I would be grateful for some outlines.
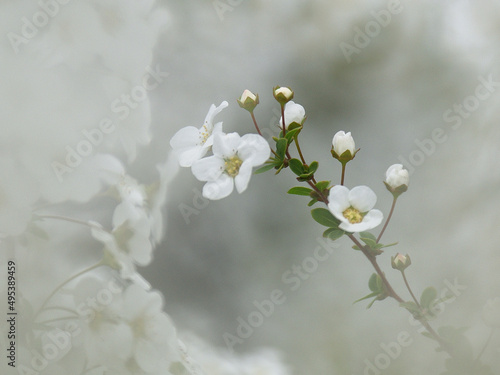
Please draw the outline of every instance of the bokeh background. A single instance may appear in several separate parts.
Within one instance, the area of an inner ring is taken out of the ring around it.
[[[467,286],[434,322],[435,327],[448,324],[469,327],[468,336],[479,352],[490,331],[481,321],[481,310],[487,299],[500,295],[498,232],[499,175],[498,165],[500,134],[498,123],[499,86],[493,86],[491,95],[457,121],[444,116],[474,93],[482,78],[500,82],[498,53],[500,1],[300,1],[254,1],[219,1],[226,6],[218,14],[213,1],[162,1],[170,16],[170,26],[156,47],[157,60],[170,74],[167,84],[153,94],[153,146],[143,155],[163,155],[169,139],[181,126],[200,126],[210,105],[227,99],[231,105],[217,117],[227,131],[254,132],[249,116],[235,102],[245,88],[260,94],[261,103],[255,114],[262,128],[272,128],[279,118],[271,87],[286,84],[295,90],[295,101],[305,106],[307,117],[301,143],[307,159],[320,161],[319,178],[338,182],[341,166],[329,156],[332,135],[339,130],[351,131],[361,152],[348,166],[346,184],[350,187],[362,184],[370,186],[378,195],[377,207],[387,215],[392,198],[381,183],[388,165],[402,162],[411,172],[410,189],[400,200],[384,241],[400,243],[379,257],[382,266],[400,294],[407,296],[398,273],[390,268],[390,256],[398,252],[411,254],[413,263],[407,274],[417,294],[431,284],[441,292],[449,282]],[[192,203],[203,185],[183,168],[171,188],[167,212],[167,235],[144,274],[165,295],[166,307],[182,333],[192,332],[215,346],[225,347],[224,332],[236,335],[238,316],[246,320],[255,307],[252,301],[268,299],[273,289],[283,290],[287,300],[248,338],[233,348],[245,354],[265,345],[279,349],[295,374],[362,374],[383,350],[381,345],[396,341],[399,333],[408,332],[411,341],[382,373],[387,374],[437,374],[443,369],[443,356],[434,352],[434,344],[409,324],[407,312],[388,299],[367,310],[365,301],[354,305],[353,301],[368,293],[367,281],[372,271],[370,264],[345,241],[294,291],[282,279],[283,274],[312,254],[323,229],[311,219],[306,198],[286,195],[286,191],[297,184],[287,170],[275,177],[272,172],[253,177],[247,192],[197,207]],[[346,58],[341,45],[357,46],[353,38],[391,4],[401,9],[364,48]],[[483,357],[499,372],[500,336],[493,339]],[[435,128],[443,129],[445,142],[429,144]],[[188,206],[197,210],[186,222],[179,208]],[[427,144],[427,154],[420,158],[418,142]]]
[[[126,172],[145,185],[159,178],[155,166],[170,154],[169,139],[184,126],[201,126],[211,104],[231,103],[218,117],[227,132],[254,133],[251,118],[236,102],[245,88],[261,95],[256,116],[267,137],[274,130],[280,116],[271,89],[277,85],[290,86],[308,115],[300,140],[306,159],[319,161],[318,179],[339,182],[341,165],[330,157],[331,139],[338,130],[350,131],[361,150],[347,168],[346,186],[368,185],[378,194],[377,208],[388,214],[392,198],[382,183],[387,167],[402,162],[411,172],[409,190],[399,200],[394,217],[382,241],[400,243],[379,256],[379,262],[398,293],[409,299],[398,272],[390,267],[390,257],[398,252],[411,254],[412,264],[406,273],[417,295],[432,284],[440,293],[455,285],[456,298],[449,301],[432,325],[464,327],[477,355],[483,347],[491,330],[482,321],[482,308],[490,298],[500,297],[499,205],[500,87],[500,0],[386,0],[159,0],[70,2],[16,55],[7,37],[0,40],[0,92],[0,159],[13,159],[23,168],[1,165],[0,191],[8,191],[7,204],[0,198],[0,234],[11,224],[21,220],[20,234],[31,219],[31,210],[102,222],[109,227],[116,202],[97,194],[104,185],[96,172],[98,164],[91,156],[62,185],[55,179],[49,162],[64,159],[67,145],[74,146],[82,140],[81,131],[93,127],[110,114],[110,103],[139,84],[148,65],[170,74],[98,149],[127,163]],[[372,265],[343,238],[331,255],[300,280],[290,281],[291,272],[313,256],[324,228],[312,220],[306,198],[285,194],[288,189],[299,184],[287,170],[277,176],[269,172],[253,177],[246,192],[208,203],[199,197],[203,184],[182,168],[168,188],[164,238],[154,253],[154,262],[139,271],[164,297],[165,307],[193,358],[209,364],[211,358],[277,363],[273,375],[284,375],[273,353],[278,353],[294,375],[415,375],[443,373],[445,356],[409,322],[409,314],[392,300],[377,302],[367,311],[367,301],[352,303],[367,294]],[[102,244],[92,239],[87,227],[47,220],[39,225],[55,236],[51,243],[31,236],[24,251],[21,245],[19,278],[27,299],[36,307],[60,283],[102,254]],[[283,293],[282,300],[250,335],[234,345],[235,358],[227,354],[227,334],[237,336],[237,329],[276,289]],[[24,2],[1,0],[0,30],[20,32],[23,17],[31,17],[40,6],[38,1]],[[500,374],[500,333],[495,334],[481,357]],[[0,240],[0,255],[7,255]]]

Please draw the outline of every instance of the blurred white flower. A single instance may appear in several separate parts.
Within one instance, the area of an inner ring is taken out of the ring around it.
[[[295,101],[290,101],[286,103],[284,111],[285,119],[285,128],[288,129],[291,123],[295,122],[301,125],[305,119],[305,110],[303,106],[294,102]],[[283,120],[281,116],[278,125],[281,130],[282,128]]]
[[[203,126],[199,129],[193,126],[184,127],[175,134],[170,141],[170,144],[179,160],[179,164],[183,167],[191,167],[194,162],[202,158],[213,144],[215,134],[222,134],[222,122],[219,122],[214,125],[213,123],[215,116],[228,106],[227,101],[223,101],[217,108],[212,104],[206,116]]]
[[[354,155],[355,149],[355,143],[353,138],[350,132],[346,133],[343,131],[338,131],[334,136],[332,141],[333,151],[340,157],[345,151],[349,150],[352,156]]]
[[[496,328],[500,328],[500,297],[495,297],[497,298],[489,299],[483,308],[482,317],[485,324],[491,327]]]
[[[194,175],[199,181],[208,181],[203,188],[203,196],[214,201],[228,196],[233,190],[235,185],[238,192],[241,193],[245,191],[251,177],[253,167],[261,165],[270,157],[270,148],[268,143],[262,136],[254,134],[247,134],[242,137],[238,133],[217,134],[214,136],[213,153],[214,155],[200,160],[192,164],[192,171]]]
[[[179,346],[175,329],[169,317],[162,311],[163,307],[163,301],[161,296],[157,291],[148,292],[136,285],[132,284],[124,291],[122,299],[119,304],[113,304],[111,307],[120,318],[124,322],[130,327],[133,335],[132,355],[131,355],[139,369],[148,374],[158,374],[167,373],[170,363],[179,359]]]
[[[145,210],[145,202],[147,198],[144,185],[138,183],[135,179],[128,175],[123,175],[120,181],[116,186],[121,201],[114,210],[112,222],[114,227],[118,227],[127,221],[134,223],[143,219],[146,218],[147,214]]]
[[[330,189],[328,207],[331,212],[337,219],[341,221],[339,228],[348,232],[360,232],[372,229],[379,225],[382,222],[383,216],[382,212],[373,208],[377,200],[375,193],[368,186],[357,186],[350,190],[346,186],[336,185]]]
[[[395,189],[402,185],[409,186],[409,175],[408,170],[404,169],[401,164],[394,164],[389,167],[386,172],[386,177],[385,181],[387,185],[393,189]]]
[[[150,187],[147,192],[148,198],[149,216],[152,238],[155,243],[159,243],[163,235],[164,227],[164,220],[161,212],[167,198],[167,190],[168,186],[174,179],[179,169],[179,165],[176,159],[171,154],[165,162],[156,166],[160,177],[158,183]]]
[[[194,364],[188,367],[194,367],[196,373],[211,375],[289,375],[290,371],[284,363],[280,355],[277,351],[270,349],[262,349],[255,352],[243,355],[239,355],[229,351],[225,348],[220,348],[211,346],[194,335],[181,336],[182,341],[186,347],[186,355]]]
[[[93,222],[88,222],[91,226],[91,232],[93,237],[104,244],[105,259],[109,262],[112,267],[118,269],[122,278],[133,281],[146,289],[150,289],[150,285],[136,270],[135,265],[146,266],[151,262],[153,248],[149,238],[150,236],[150,226],[148,218],[145,217],[133,222],[127,220],[113,229],[111,233],[105,230],[99,223]]]

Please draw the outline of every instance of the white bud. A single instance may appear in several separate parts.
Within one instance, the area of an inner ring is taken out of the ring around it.
[[[342,155],[345,151],[349,150],[351,153],[351,155],[354,155],[355,149],[355,143],[352,136],[350,132],[346,133],[343,131],[338,131],[334,136],[332,142],[333,150],[338,156]]]
[[[290,88],[286,87],[279,87],[274,90],[274,95],[276,98],[281,97],[282,97],[287,100],[287,101],[292,99],[294,95],[293,91]]]
[[[395,189],[402,185],[409,186],[409,175],[408,170],[404,169],[401,164],[394,164],[389,167],[386,172],[386,178],[385,182],[393,189]]]
[[[303,106],[292,101],[289,101],[285,106],[284,112],[285,116],[285,128],[288,129],[289,125],[293,122],[297,123],[302,124],[305,119],[305,110]],[[282,118],[280,118],[279,124],[280,130],[282,127]]]
[[[248,99],[252,100],[250,101],[254,101],[257,99],[256,95],[255,95],[249,90],[245,89],[241,96],[240,101],[243,103]]]

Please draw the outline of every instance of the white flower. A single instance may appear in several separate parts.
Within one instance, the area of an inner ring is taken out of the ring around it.
[[[376,227],[382,222],[383,216],[382,212],[376,209],[372,209],[375,205],[377,198],[374,192],[368,186],[357,186],[350,190],[344,186],[338,185],[331,188],[329,195],[329,201],[328,208],[335,217],[341,221],[339,228],[348,232],[362,232]]]
[[[238,192],[241,193],[245,191],[251,177],[253,167],[261,165],[270,157],[270,148],[267,142],[262,136],[254,134],[247,134],[242,137],[236,133],[229,134],[217,134],[214,138],[213,150],[214,155],[200,160],[194,163],[192,167],[192,171],[195,177],[201,181],[207,181],[203,189],[203,196],[208,199],[215,200],[223,198],[229,195],[233,190],[235,185]]]
[[[213,138],[215,134],[222,134],[222,121],[213,125],[214,117],[221,111],[228,106],[227,101],[223,101],[217,108],[214,104],[211,106],[206,116],[203,126],[198,129],[193,126],[184,127],[175,134],[170,141],[170,144],[179,160],[179,164],[183,167],[191,167],[194,162],[202,158],[213,144]]]
[[[302,124],[305,119],[305,110],[303,106],[299,104],[296,104],[293,100],[286,103],[284,111],[285,119],[285,128],[287,129],[293,121],[297,123]],[[282,128],[283,121],[282,116],[279,121],[279,126],[281,130]]]
[[[483,308],[482,318],[486,325],[496,328],[500,328],[500,297],[498,297],[493,299],[489,299],[486,304]]]
[[[386,177],[385,181],[387,185],[393,189],[395,189],[402,185],[409,186],[409,175],[408,170],[404,169],[401,164],[394,164],[389,167],[386,172]]]
[[[150,225],[148,219],[145,217],[134,222],[126,221],[113,229],[111,233],[103,229],[99,223],[93,222],[89,222],[92,228],[91,233],[93,237],[104,244],[106,255],[112,266],[119,269],[121,277],[132,281],[140,285],[145,289],[150,289],[150,284],[141,276],[136,271],[135,265],[146,266],[152,261],[152,245],[149,239],[150,235]]]
[[[156,166],[160,176],[159,182],[148,189],[148,195],[149,217],[152,235],[153,240],[157,243],[159,243],[163,235],[164,227],[164,222],[161,210],[162,210],[167,198],[167,190],[168,186],[174,179],[179,169],[178,161],[170,155],[165,162]]]
[[[122,300],[120,304],[112,306],[122,322],[123,321],[129,326],[133,334],[132,353],[132,358],[139,369],[148,374],[155,374],[166,373],[170,362],[180,359],[179,346],[175,329],[169,317],[162,311],[163,307],[163,300],[161,296],[158,292],[148,292],[133,284],[124,291]]]
[[[338,131],[334,136],[332,141],[333,151],[340,157],[345,151],[349,150],[352,156],[355,152],[355,143],[352,136],[350,132],[346,133],[343,131]]]

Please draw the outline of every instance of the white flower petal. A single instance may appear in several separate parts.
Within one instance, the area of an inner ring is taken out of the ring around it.
[[[214,181],[218,179],[224,171],[224,167],[225,163],[223,159],[217,156],[212,156],[196,161],[192,166],[192,172],[195,177],[200,181]]]
[[[214,155],[224,158],[227,158],[235,155],[241,142],[241,138],[239,134],[235,132],[227,134],[218,134],[214,135],[214,143],[212,149]]]
[[[375,206],[377,199],[376,195],[369,187],[365,186],[357,186],[350,190],[349,195],[349,201],[352,206],[361,212],[366,212],[370,210]]]
[[[224,135],[223,131],[222,130],[222,122],[219,122],[215,124],[211,134],[206,140],[203,146],[208,149],[208,148],[212,146],[214,141],[214,136],[220,134],[220,135]]]
[[[250,161],[248,160],[249,161],[244,161],[240,167],[238,175],[234,178],[235,185],[238,192],[239,193],[240,193],[244,192],[247,188],[250,179],[252,175],[252,165]]]
[[[232,178],[226,174],[222,174],[216,181],[207,182],[203,188],[203,196],[208,199],[213,200],[218,200],[226,197],[232,193],[234,187],[234,183]]]
[[[171,139],[170,142],[171,147],[177,152],[181,152],[186,149],[194,146],[198,144],[200,133],[199,129],[193,126],[187,126],[177,131]]]
[[[268,142],[262,136],[255,134],[245,134],[241,139],[242,142],[238,148],[238,156],[243,160],[251,159],[251,166],[258,166],[262,165],[265,161],[269,159],[271,151]]]
[[[213,119],[214,121],[215,116],[228,106],[228,102],[227,101],[223,101],[218,107],[212,104],[205,118],[204,125],[210,124],[210,127],[212,127]]]
[[[329,202],[328,207],[332,214],[340,220],[346,220],[343,216],[343,212],[350,206],[349,197],[349,190],[347,187],[340,185],[336,185],[330,189],[329,198]]]

